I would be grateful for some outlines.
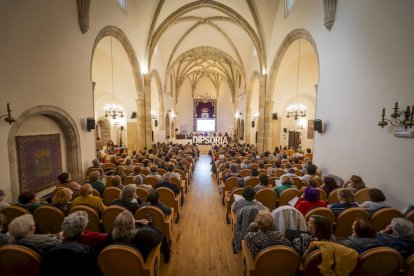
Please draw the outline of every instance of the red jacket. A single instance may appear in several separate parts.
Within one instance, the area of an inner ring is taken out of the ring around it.
[[[314,202],[306,201],[305,199],[301,198],[300,197],[294,206],[297,210],[298,210],[305,216],[307,212],[314,208],[321,207],[327,207],[327,202],[325,201],[320,200],[316,202]]]

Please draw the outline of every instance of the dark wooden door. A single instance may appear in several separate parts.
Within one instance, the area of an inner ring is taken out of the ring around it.
[[[293,147],[294,149],[298,149],[300,142],[300,132],[293,131],[289,131],[289,135],[288,146],[289,149]]]

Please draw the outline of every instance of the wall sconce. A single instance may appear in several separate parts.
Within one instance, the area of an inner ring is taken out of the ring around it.
[[[179,114],[177,113],[172,110],[168,110],[169,116],[170,114],[171,119],[173,119]]]
[[[238,119],[241,117],[242,117],[242,113],[241,112],[237,113],[237,111],[234,116],[237,120]]]
[[[260,114],[261,113],[257,112],[253,114],[253,118],[252,122],[253,123],[251,124],[253,129],[255,126],[255,122],[258,118],[259,119]]]
[[[158,114],[156,112],[152,111],[151,112],[151,117],[153,121],[154,119],[154,126],[157,127],[158,125]]]
[[[11,111],[13,110],[10,109],[10,105],[11,104],[7,103],[7,114],[0,116],[0,118],[6,117],[4,119],[5,122],[9,123],[9,125],[10,125],[16,121],[11,115]]]
[[[382,116],[382,120],[377,124],[382,128],[383,128],[388,125],[389,122],[392,126],[399,128],[405,128],[405,130],[414,126],[414,119],[413,121],[414,113],[414,104],[410,110],[410,106],[407,106],[405,110],[399,110],[398,103],[399,102],[396,102],[394,108],[393,107],[394,111],[395,112],[390,115],[391,119],[385,119],[385,108],[383,108],[381,118]],[[400,119],[401,115],[403,118]]]

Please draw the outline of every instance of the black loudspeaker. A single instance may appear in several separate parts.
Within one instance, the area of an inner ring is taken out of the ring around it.
[[[137,114],[134,110],[131,115],[131,119],[135,119],[137,116]]]
[[[287,133],[287,128],[284,128],[283,131],[285,133]]]
[[[277,113],[273,113],[272,116],[273,121],[274,120],[278,120],[278,116]]]
[[[95,119],[93,118],[87,118],[87,131],[89,132],[93,129],[95,129]]]
[[[314,122],[314,131],[318,131],[316,132],[320,133],[322,132],[322,120],[318,119],[315,119]]]
[[[158,125],[158,120],[156,118],[154,121],[154,126],[157,127]]]
[[[254,119],[251,123],[252,128],[256,127],[255,126],[255,122]]]

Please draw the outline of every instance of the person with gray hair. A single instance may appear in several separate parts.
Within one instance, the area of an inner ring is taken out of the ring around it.
[[[9,235],[10,233],[11,238],[9,242],[12,244],[22,245],[33,249],[42,255],[47,253],[51,249],[62,242],[62,240],[52,236],[51,235],[35,234],[36,229],[34,220],[32,214],[25,214],[12,220],[8,227]]]
[[[123,169],[127,169],[133,171],[135,167],[133,164],[132,159],[128,157],[128,158],[125,159],[125,166],[124,164]]]
[[[121,206],[127,209],[133,214],[141,207],[143,206],[141,200],[137,197],[136,190],[136,185],[132,184],[128,184],[130,185],[125,186],[120,195],[120,198],[112,201],[111,205],[114,205]]]
[[[145,189],[148,193],[153,192],[154,190],[154,188],[150,185],[145,184],[143,183],[143,179],[141,175],[136,175],[133,179],[134,183],[136,186],[137,187]]]
[[[171,183],[171,178],[172,176],[170,172],[168,172],[164,174],[163,178],[163,182],[157,184],[153,187],[156,189],[163,187],[168,188],[174,192],[174,195],[176,195],[180,193],[180,188],[176,185]]]
[[[223,181],[225,182],[228,178],[233,177],[241,178],[241,177],[238,171],[238,167],[237,164],[233,163],[230,166],[230,172],[228,173],[224,176],[223,177]]]
[[[393,218],[390,225],[389,225],[383,230],[379,233],[377,237],[383,244],[392,248],[398,251],[402,255],[404,259],[409,257],[410,255],[414,254],[414,223],[407,219],[403,218]]]

